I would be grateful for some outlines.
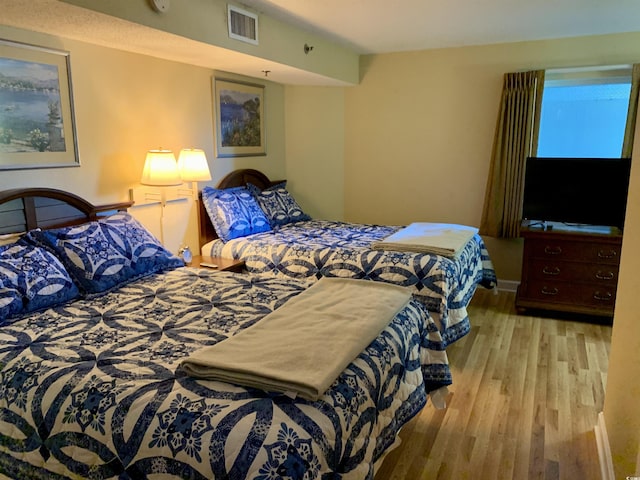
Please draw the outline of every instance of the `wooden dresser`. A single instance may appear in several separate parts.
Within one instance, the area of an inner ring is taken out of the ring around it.
[[[521,235],[524,239],[524,247],[521,283],[516,296],[516,308],[521,312],[528,308],[554,310],[604,316],[613,316],[616,295],[622,240],[622,232],[616,228],[594,227],[569,227],[565,225],[553,223],[550,228],[535,227],[524,224],[521,230]]]

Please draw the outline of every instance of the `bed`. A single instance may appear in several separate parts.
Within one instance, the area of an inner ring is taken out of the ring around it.
[[[247,271],[254,273],[266,273],[293,278],[319,278],[323,276],[361,278],[398,284],[411,288],[415,297],[426,306],[440,329],[445,346],[468,334],[470,326],[467,310],[468,303],[479,285],[490,289],[496,287],[496,275],[488,252],[481,237],[475,234],[456,257],[410,252],[372,250],[371,245],[397,232],[402,227],[350,223],[312,219],[302,211],[286,190],[285,181],[273,181],[261,172],[253,169],[243,169],[232,172],[220,181],[216,189],[203,189],[203,196],[207,192],[236,191],[248,185],[262,206],[275,212],[279,206],[272,207],[268,202],[278,195],[291,205],[279,219],[275,213],[267,218],[272,228],[259,226],[249,230],[250,234],[230,238],[220,237],[218,231],[225,228],[215,218],[220,216],[211,206],[211,200],[202,196],[199,210],[201,255],[245,260]]]
[[[300,279],[224,272],[186,267],[127,213],[128,203],[96,207],[73,195],[50,189],[0,191],[0,474],[12,478],[62,478],[319,479],[323,478],[372,479],[377,466],[395,443],[398,430],[424,407],[428,394],[451,382],[442,336],[422,304],[410,299],[366,348],[345,368],[317,401],[188,375],[180,365],[184,357],[244,332],[301,296],[317,282]],[[11,295],[22,295],[12,311]]]

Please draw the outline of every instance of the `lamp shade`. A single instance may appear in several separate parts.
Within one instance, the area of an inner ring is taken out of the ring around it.
[[[171,186],[180,185],[182,181],[175,157],[171,150],[165,150],[159,149],[157,150],[151,150],[147,153],[142,176],[140,182],[145,185],[158,186]]]
[[[194,182],[211,180],[211,176],[205,153],[200,149],[182,149],[179,156],[178,166],[182,180]]]

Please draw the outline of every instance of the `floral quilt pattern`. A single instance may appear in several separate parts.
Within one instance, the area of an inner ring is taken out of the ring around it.
[[[373,464],[393,442],[398,429],[426,404],[427,390],[452,382],[439,332],[422,305],[412,300],[366,350],[350,364],[319,401],[313,402],[220,382],[199,380],[186,376],[178,366],[182,358],[199,348],[217,343],[256,322],[307,287],[307,282],[263,276],[230,274],[185,268],[137,280],[100,297],[80,300],[27,316],[0,328],[0,473],[12,479],[88,478],[135,479],[154,478],[225,479],[373,479]]]

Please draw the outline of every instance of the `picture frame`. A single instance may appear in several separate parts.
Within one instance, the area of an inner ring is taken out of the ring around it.
[[[234,157],[261,156],[266,155],[266,141],[264,108],[264,85],[214,77],[213,81],[216,148],[216,154],[217,158]]]
[[[0,170],[13,170],[43,168],[76,167],[80,165],[78,153],[73,102],[69,52],[1,39],[0,40]]]

